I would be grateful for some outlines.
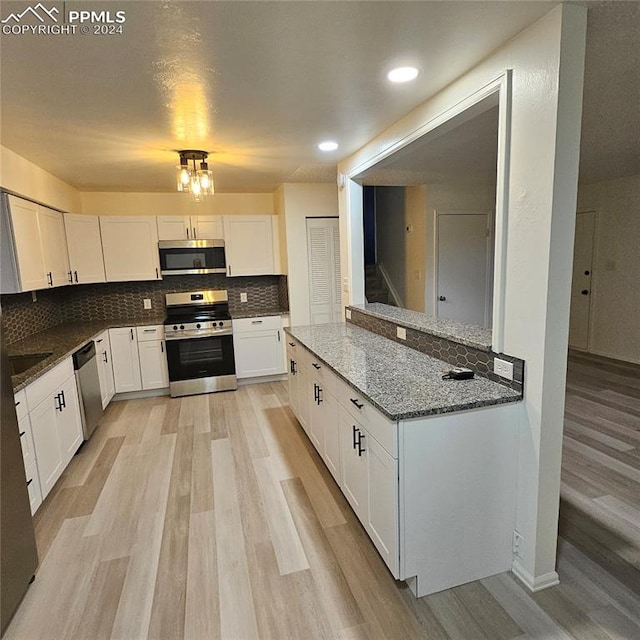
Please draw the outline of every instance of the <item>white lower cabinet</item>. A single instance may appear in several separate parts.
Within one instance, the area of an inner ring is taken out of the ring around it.
[[[142,389],[154,389],[165,388],[169,386],[167,363],[165,348],[163,339],[151,341],[141,342],[138,345],[142,385]]]
[[[83,441],[82,425],[72,360],[68,358],[26,388],[26,396],[29,409],[29,419],[33,441],[41,494],[44,499],[58,479]]]
[[[282,343],[284,339],[280,315],[262,317],[239,319],[233,321],[234,334],[233,332],[236,373],[238,379],[275,375],[279,375],[285,373],[284,365],[282,356],[283,352]]]
[[[420,597],[510,570],[513,562],[511,543],[516,514],[519,406],[515,404],[492,406],[470,411],[422,417],[392,422],[359,393],[337,376],[294,338],[287,334],[290,404],[295,414],[332,474],[395,579],[406,580],[414,595]]]
[[[104,410],[115,394],[115,384],[109,335],[109,331],[106,330],[95,339],[98,373],[101,392],[102,407]]]
[[[118,393],[165,388],[169,387],[167,359],[164,341],[164,329],[162,325],[148,325],[150,326],[116,328],[108,330],[112,356],[113,371],[115,382],[115,391]]]
[[[42,502],[42,495],[35,454],[31,424],[28,412],[26,393],[23,389],[15,395],[15,401],[19,433],[25,470],[25,474],[30,504],[31,512],[33,515]]]

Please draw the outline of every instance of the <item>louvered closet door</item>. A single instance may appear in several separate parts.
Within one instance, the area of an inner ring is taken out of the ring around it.
[[[307,218],[307,242],[309,273],[310,316],[312,324],[318,324],[341,321],[340,255],[340,250],[338,218]]]

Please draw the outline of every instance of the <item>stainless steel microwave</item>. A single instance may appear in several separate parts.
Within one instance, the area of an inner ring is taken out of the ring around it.
[[[160,265],[162,275],[170,275],[226,273],[225,245],[223,240],[189,240],[177,241],[162,241],[158,242]]]

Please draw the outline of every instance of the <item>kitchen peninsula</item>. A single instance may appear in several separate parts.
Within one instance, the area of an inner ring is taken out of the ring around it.
[[[442,380],[442,376],[452,365],[350,323],[286,328],[289,370],[289,391],[291,407],[396,580],[406,580],[414,594],[419,597],[511,569],[512,559],[511,543],[515,521],[518,427],[518,413],[513,405],[522,399],[522,392],[480,376],[470,380]]]

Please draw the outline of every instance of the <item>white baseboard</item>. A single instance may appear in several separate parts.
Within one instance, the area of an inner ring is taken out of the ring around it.
[[[540,591],[559,584],[559,577],[558,572],[554,571],[535,577],[528,573],[516,559],[512,564],[512,571],[517,578],[533,593]]]
[[[147,390],[119,393],[115,394],[111,401],[112,402],[127,400],[138,399],[161,396],[170,395],[169,387],[166,388]]]
[[[619,354],[615,354],[604,351],[591,349],[592,350],[578,350],[582,353],[590,354],[616,360],[627,363],[636,364],[640,364],[640,359],[627,356],[622,356]]]
[[[254,384],[283,381],[287,379],[287,374],[277,374],[273,375],[265,376],[238,379],[238,385],[243,386],[247,385]]]

